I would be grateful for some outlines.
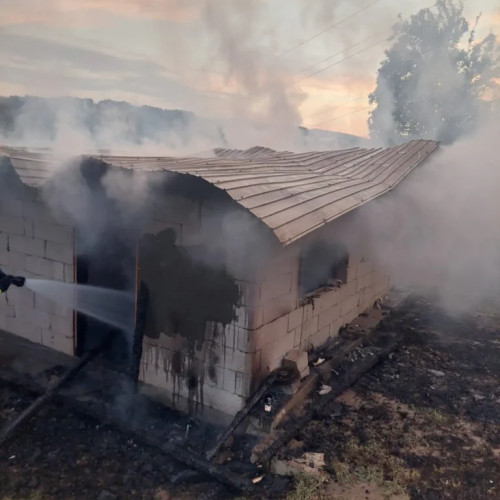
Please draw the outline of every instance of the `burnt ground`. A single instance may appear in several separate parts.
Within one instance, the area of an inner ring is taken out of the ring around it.
[[[404,333],[403,346],[364,376],[356,385],[331,404],[319,418],[313,421],[298,435],[285,455],[299,455],[305,451],[324,453],[328,484],[319,484],[314,481],[298,481],[298,490],[288,498],[379,499],[383,498],[442,499],[498,499],[500,493],[500,310],[490,307],[467,317],[450,317],[427,300],[421,299],[413,302],[396,313],[386,323],[387,329]]]
[[[162,500],[191,498],[212,499],[227,498],[228,493],[223,487],[202,476],[186,474],[186,467],[173,461],[156,449],[140,445],[133,438],[95,420],[78,414],[62,405],[52,404],[45,409],[17,434],[15,438],[2,445],[0,451],[0,500],[89,499],[109,500],[118,499],[153,499]],[[26,408],[33,400],[33,395],[4,383],[0,383],[0,425],[14,413]],[[172,485],[172,480],[182,482],[183,476],[190,485]]]
[[[419,298],[400,309],[384,322],[384,328],[402,333],[404,337],[401,348],[363,377],[355,386],[329,405],[306,426],[279,456],[285,461],[311,451],[325,455],[325,481],[305,477],[299,478],[289,492],[280,490],[289,483],[268,476],[263,482],[263,498],[275,497],[296,500],[331,498],[359,500],[398,499],[500,499],[500,313],[492,307],[470,316],[452,317],[435,307],[431,301]],[[228,490],[206,477],[189,475],[185,468],[156,449],[143,446],[128,435],[60,405],[52,404],[28,424],[16,437],[0,447],[0,499],[159,499],[214,499],[235,498]],[[32,401],[34,396],[15,387],[0,382],[0,426]],[[182,480],[184,474],[185,484],[171,484]]]

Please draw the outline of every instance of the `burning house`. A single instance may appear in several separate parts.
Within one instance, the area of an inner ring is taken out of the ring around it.
[[[268,374],[281,365],[285,356],[298,356],[323,343],[389,291],[390,277],[378,268],[366,248],[356,243],[352,214],[366,203],[389,191],[437,148],[435,142],[421,140],[386,149],[362,149],[298,154],[255,148],[244,151],[218,149],[204,158],[85,156],[63,163],[48,154],[1,148],[0,179],[2,190],[0,201],[0,269],[9,274],[123,291],[134,296],[128,311],[116,310],[121,319],[113,325],[121,332],[105,354],[109,364],[137,379],[142,392],[192,414],[234,415]],[[81,356],[98,343],[111,327],[94,315],[83,314],[24,287],[12,287],[0,296],[0,329],[71,356]],[[107,308],[105,298],[99,306]]]

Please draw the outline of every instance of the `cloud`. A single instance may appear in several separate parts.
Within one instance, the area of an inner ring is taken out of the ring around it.
[[[137,95],[133,102],[152,103],[151,99],[170,107],[181,107],[188,110],[194,107],[215,111],[223,102],[224,95],[218,98],[217,94],[193,88],[185,82],[181,81],[174,75],[174,71],[156,62],[138,58],[125,58],[93,49],[34,37],[0,32],[0,66],[3,78],[2,86],[17,84],[28,93],[33,93],[33,82],[36,82],[36,94],[48,96],[73,95],[88,96],[93,92],[118,98],[122,94]]]
[[[193,0],[128,0],[122,1],[106,0],[2,0],[2,14],[0,18],[0,25],[23,24],[59,24],[63,21],[81,23],[82,19],[77,15],[86,12],[97,14],[88,19],[88,23],[94,25],[99,22],[99,13],[107,13],[135,19],[140,18],[159,19],[182,23],[188,22],[198,17],[200,12],[200,3]]]

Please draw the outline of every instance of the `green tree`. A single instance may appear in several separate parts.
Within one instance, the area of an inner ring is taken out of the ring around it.
[[[500,77],[500,62],[498,46],[495,35],[491,33],[479,42],[475,37],[475,29],[478,19],[472,28],[463,15],[463,4],[454,0],[438,0],[433,8],[423,9],[406,20],[400,18],[394,29],[394,41],[378,71],[376,89],[369,96],[370,102],[377,105],[368,118],[368,123],[372,139],[384,144],[392,144],[413,138],[428,138],[450,143],[463,134],[474,129],[484,110],[492,110],[488,100],[498,88],[494,78]]]

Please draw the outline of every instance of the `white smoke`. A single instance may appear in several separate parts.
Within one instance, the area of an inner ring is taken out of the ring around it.
[[[407,178],[394,192],[371,203],[359,211],[354,222],[357,240],[363,234],[362,242],[367,255],[372,255],[382,267],[390,271],[393,284],[424,292],[436,292],[444,305],[450,309],[460,311],[468,310],[489,297],[500,293],[500,202],[498,196],[500,188],[500,172],[496,142],[500,134],[499,121],[486,125],[469,138],[460,141],[451,146],[443,146],[430,159]]]

